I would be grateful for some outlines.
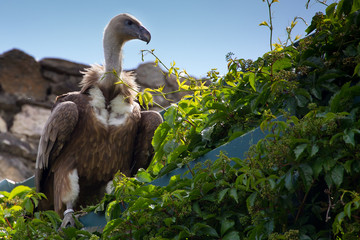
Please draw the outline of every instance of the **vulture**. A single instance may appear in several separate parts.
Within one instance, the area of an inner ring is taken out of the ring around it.
[[[37,191],[43,193],[48,197],[39,203],[39,210],[54,210],[64,219],[61,226],[74,225],[73,212],[83,206],[96,203],[104,194],[107,187],[111,183],[115,173],[119,171],[129,177],[135,175],[138,169],[148,167],[153,155],[153,149],[151,143],[154,132],[162,121],[161,115],[155,111],[141,111],[140,107],[136,100],[136,91],[138,87],[136,83],[134,74],[122,71],[122,48],[125,42],[134,39],[138,39],[149,43],[151,36],[148,30],[134,17],[128,14],[120,14],[111,19],[104,31],[103,42],[105,61],[103,66],[93,65],[83,72],[84,76],[80,84],[81,88],[80,92],[72,92],[58,96],[55,101],[51,114],[44,127],[39,144],[35,170],[35,182]],[[115,84],[120,78],[123,84]]]

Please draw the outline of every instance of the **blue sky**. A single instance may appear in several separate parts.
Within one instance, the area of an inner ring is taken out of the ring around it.
[[[126,44],[124,50],[124,69],[134,69],[142,62],[140,50],[145,49],[155,49],[155,52],[165,64],[175,61],[178,67],[197,77],[206,76],[207,71],[216,67],[221,73],[225,73],[227,64],[225,58],[227,52],[233,52],[237,58],[255,59],[269,50],[269,32],[267,28],[259,26],[260,22],[268,20],[268,7],[262,0],[184,0],[180,1],[158,0],[106,0],[102,1],[88,0],[0,0],[0,53],[16,48],[21,49],[39,60],[46,57],[55,57],[86,64],[103,63],[102,35],[104,27],[113,16],[125,12],[136,16],[152,34],[152,39],[148,46],[142,41],[131,41]],[[280,0],[273,5],[274,39],[286,39],[286,29],[296,15],[302,17],[310,24],[312,16],[319,11],[325,11],[325,6],[312,0],[309,9],[304,8],[307,0]],[[300,21],[294,30],[293,37],[298,34],[305,36],[306,25]],[[147,55],[144,61],[154,61],[153,57]]]

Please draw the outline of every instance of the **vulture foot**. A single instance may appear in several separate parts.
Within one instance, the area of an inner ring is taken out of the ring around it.
[[[60,230],[67,227],[75,227],[75,217],[73,213],[73,211],[71,211],[66,213],[65,212],[64,217],[62,223],[59,230]]]

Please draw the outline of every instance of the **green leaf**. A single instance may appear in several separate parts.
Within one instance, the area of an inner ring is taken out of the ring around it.
[[[292,68],[292,60],[289,58],[283,58],[279,60],[278,60],[274,63],[272,67],[273,69],[273,71],[278,71],[290,68],[291,66]]]
[[[276,186],[276,183],[274,179],[270,177],[269,176],[268,180],[270,187],[271,190],[274,190]]]
[[[164,144],[163,149],[164,150],[165,154],[169,154],[171,153],[178,147],[178,143],[174,140],[169,140],[171,141],[168,141]]]
[[[302,145],[298,145],[294,150],[295,155],[296,159],[297,161],[301,155],[305,150],[307,148],[308,144],[300,144]]]
[[[165,217],[164,222],[167,227],[169,227],[174,223],[176,222],[176,218],[174,217],[170,217],[172,218],[166,218]]]
[[[316,159],[313,165],[312,166],[314,177],[315,178],[317,178],[322,170],[323,166],[323,159],[320,158],[316,158]]]
[[[331,145],[333,145],[335,141],[336,140],[340,137],[344,135],[343,133],[338,133],[334,135],[333,135],[330,140],[329,143]]]
[[[311,167],[307,164],[302,164],[298,167],[300,167],[300,172],[303,179],[303,182],[307,190],[309,190],[312,184],[313,180],[313,172]]]
[[[350,160],[349,160],[345,162],[343,166],[344,166],[345,171],[348,173],[352,172],[352,167],[351,167],[353,162],[356,160],[354,159]]]
[[[4,191],[0,191],[0,198],[4,198],[2,197],[8,198],[10,194],[9,192]]]
[[[10,212],[16,212],[21,211],[24,209],[22,207],[18,205],[15,205],[10,208]]]
[[[174,106],[170,106],[172,107],[168,108],[164,114],[164,119],[167,124],[172,128],[176,127],[175,126],[175,123],[178,109]]]
[[[17,196],[20,197],[22,197],[20,196],[28,193],[29,192],[33,190],[29,187],[25,186],[20,185],[22,186],[18,186],[11,191],[9,196],[8,199],[10,200]]]
[[[202,216],[202,213],[200,207],[199,202],[194,202],[193,207],[194,212],[198,214],[200,216]]]
[[[272,218],[264,224],[265,229],[267,233],[267,234],[271,234],[274,230],[275,226],[274,225],[274,219]]]
[[[141,182],[148,183],[152,181],[153,180],[151,174],[147,172],[144,169],[140,169],[137,174],[136,177],[137,180]]]
[[[360,77],[360,63],[358,63],[355,68],[354,71],[353,76],[357,75],[358,76]]]
[[[57,213],[53,211],[46,211],[42,213],[48,218],[51,223],[53,228],[56,229],[58,229],[59,225],[61,222],[61,220]]]
[[[354,57],[358,54],[357,49],[354,45],[348,45],[344,51],[343,49],[343,51],[345,55],[345,56],[350,57]]]
[[[255,81],[255,74],[254,73],[250,73],[249,77],[249,81],[250,85],[255,92],[256,92]]]
[[[207,141],[211,141],[212,139],[212,135],[214,131],[215,127],[215,125],[212,125],[212,126],[205,128],[201,133],[203,139]]]
[[[171,128],[170,127],[167,123],[168,122],[163,122],[157,129],[155,132],[152,142],[153,147],[154,145],[154,150],[157,151],[160,147],[165,139],[168,133]]]
[[[331,178],[334,184],[338,187],[340,186],[343,181],[343,177],[344,167],[341,165],[339,164],[337,165],[332,169],[331,174]]]
[[[226,220],[222,220],[221,223],[221,236],[225,236],[223,235],[236,224],[235,223],[233,220],[229,220],[225,219]]]
[[[344,132],[343,138],[344,142],[351,145],[355,147],[355,143],[354,132],[352,129],[346,129]]]
[[[335,11],[335,10],[337,3],[333,3],[329,5],[326,9],[326,15],[330,17],[332,17],[334,15]]]
[[[221,190],[218,195],[218,202],[220,203],[224,198],[226,194],[230,189],[228,188]]]
[[[353,1],[352,12],[356,11],[360,9],[360,2],[358,1]]]
[[[254,206],[255,201],[257,197],[257,192],[253,192],[247,199],[246,201],[248,209],[249,209]]]
[[[34,206],[30,198],[26,198],[23,203],[24,204],[22,204],[25,210],[29,213],[33,213],[34,209]]]
[[[219,236],[215,229],[208,225],[203,223],[196,223],[192,228],[192,232],[199,236],[204,236],[202,235],[213,237],[219,237]]]
[[[353,2],[353,0],[341,0],[338,5],[337,10],[337,14],[340,18],[342,14],[348,15],[351,11]]]
[[[323,62],[320,57],[318,57],[312,56],[308,58],[302,63],[305,65],[316,68],[322,68],[324,64],[323,63]]]
[[[109,221],[116,218],[120,216],[121,212],[121,210],[120,203],[116,201],[111,201],[107,207],[107,208],[105,216],[106,220]]]
[[[233,198],[234,199],[237,204],[238,202],[238,198],[237,189],[235,188],[231,188],[229,194],[229,196]]]
[[[116,229],[116,227],[118,227],[124,220],[122,218],[118,218],[113,220],[112,220],[106,224],[106,225],[103,231],[103,239],[106,239],[107,236],[111,234],[112,231]]]
[[[313,144],[312,147],[310,156],[313,157],[319,150],[319,146],[317,144]]]
[[[341,225],[345,217],[345,213],[344,212],[340,212],[340,213],[336,215],[334,222],[332,226],[334,234],[336,234],[340,231],[342,231],[342,229]]]
[[[292,172],[290,171],[288,171],[285,176],[285,186],[288,191],[292,191],[294,188],[292,178]]]
[[[167,164],[163,167],[161,169],[158,174],[158,178],[160,176],[162,176],[168,173],[177,168],[177,164],[175,162],[171,162]]]
[[[336,163],[336,159],[334,159],[334,158],[330,156],[326,156],[323,160],[322,158],[323,163],[323,167],[326,172],[330,171]]]
[[[308,100],[305,96],[301,95],[295,95],[295,99],[297,103],[298,106],[301,107],[305,107],[309,101]]]
[[[208,192],[216,187],[216,184],[212,182],[206,182],[202,187],[202,194],[207,194]]]
[[[230,232],[223,237],[222,240],[240,240],[240,237],[239,232],[235,231],[232,231]]]
[[[269,27],[269,24],[265,21],[262,22],[258,25],[261,26],[265,26]]]
[[[344,211],[345,215],[349,217],[351,220],[351,208],[352,202],[347,203],[344,207]]]

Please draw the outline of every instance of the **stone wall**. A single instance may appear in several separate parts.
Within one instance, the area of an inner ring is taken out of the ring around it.
[[[51,111],[51,107],[56,96],[71,91],[75,91],[79,90],[79,83],[83,77],[80,71],[90,66],[59,59],[51,58],[47,58],[37,61],[31,56],[20,50],[14,49],[0,55],[0,180],[6,178],[15,181],[21,181],[33,175],[37,152],[37,148],[42,129]],[[156,88],[165,85],[164,92],[169,92],[177,89],[177,84],[175,79],[168,76],[152,63],[145,63],[133,70],[137,75],[137,81],[142,89],[147,88]],[[154,97],[154,100],[165,107],[171,103],[161,97]],[[181,94],[172,94],[166,97],[176,102],[181,98]]]

